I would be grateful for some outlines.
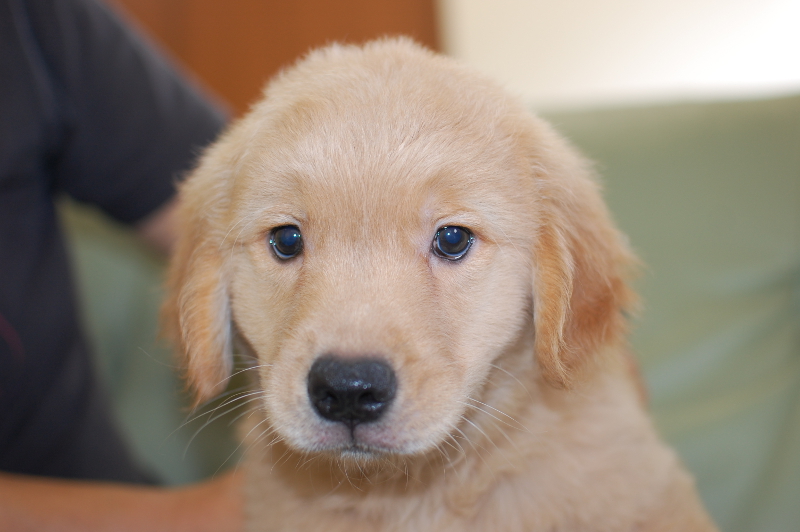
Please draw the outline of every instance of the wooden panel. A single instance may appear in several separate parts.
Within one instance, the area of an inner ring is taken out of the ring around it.
[[[333,41],[357,43],[384,35],[408,34],[431,48],[439,49],[434,0],[240,0],[224,2],[219,0],[110,0],[130,16],[214,92],[230,104],[235,113],[241,113],[257,98],[266,80],[280,68],[288,65],[311,48]]]

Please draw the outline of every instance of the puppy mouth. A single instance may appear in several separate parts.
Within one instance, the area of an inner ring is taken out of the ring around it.
[[[316,443],[314,451],[338,457],[348,457],[365,459],[372,458],[382,458],[404,454],[403,450],[392,444],[392,428],[369,423],[359,424],[352,427],[348,427],[338,422],[335,427],[327,427],[332,430],[323,431],[323,435]]]
[[[354,441],[347,445],[343,446],[335,451],[337,455],[343,458],[351,458],[359,460],[366,459],[374,459],[396,454],[390,450],[356,441]]]

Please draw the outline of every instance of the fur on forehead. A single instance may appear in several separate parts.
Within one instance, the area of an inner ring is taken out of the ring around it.
[[[376,41],[363,47],[335,45],[314,52],[271,82],[265,91],[265,97],[237,128],[247,141],[235,143],[242,155],[232,185],[233,204],[246,214],[269,208],[277,197],[284,203],[304,204],[313,199],[326,198],[327,208],[338,198],[348,208],[368,200],[372,205],[384,199],[389,213],[412,202],[450,204],[451,209],[473,211],[492,209],[494,221],[503,222],[495,207],[502,206],[507,213],[514,210],[509,198],[519,199],[519,208],[529,210],[532,198],[524,197],[522,180],[530,180],[531,154],[521,148],[520,135],[530,131],[533,119],[520,104],[492,82],[405,39]],[[423,191],[426,197],[414,198],[415,193]]]

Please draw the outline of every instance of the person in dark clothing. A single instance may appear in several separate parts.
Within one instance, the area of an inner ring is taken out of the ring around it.
[[[226,118],[98,0],[0,0],[0,472],[0,530],[14,522],[36,528],[45,521],[27,520],[26,507],[46,518],[48,500],[80,521],[82,530],[123,515],[142,530],[153,529],[143,519],[157,519],[178,508],[189,511],[195,499],[236,500],[229,492],[237,483],[233,476],[182,491],[70,482],[53,478],[128,483],[152,483],[152,479],[135,462],[115,428],[103,390],[95,375],[86,341],[80,329],[65,243],[55,212],[54,199],[61,194],[95,205],[117,220],[133,225],[145,238],[167,247],[171,239],[174,183],[180,173],[190,167],[199,150],[219,133]],[[108,503],[82,515],[80,502],[91,495]],[[193,508],[194,518],[218,510],[207,504],[207,508]],[[51,515],[61,530],[68,529],[68,521]],[[98,509],[109,514],[96,520]],[[135,507],[134,516],[124,514]]]

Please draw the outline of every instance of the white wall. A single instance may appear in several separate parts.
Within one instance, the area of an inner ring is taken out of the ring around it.
[[[539,109],[623,103],[752,96],[800,92],[800,0],[439,0],[444,50],[498,79]]]

